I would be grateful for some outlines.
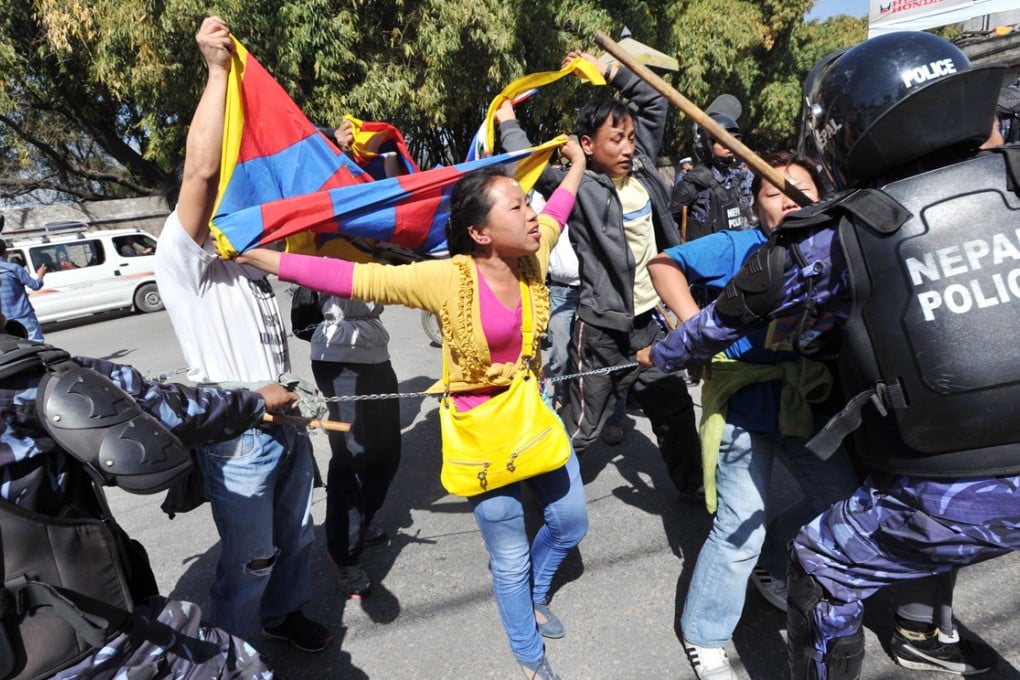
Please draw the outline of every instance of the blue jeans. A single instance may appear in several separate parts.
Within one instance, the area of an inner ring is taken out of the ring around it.
[[[198,449],[206,492],[221,541],[221,551],[211,592],[209,621],[228,632],[242,637],[250,633],[249,627],[258,622],[264,627],[278,626],[286,615],[299,609],[311,600],[310,556],[314,538],[311,511],[313,464],[310,442],[306,433],[291,425],[249,429],[237,438]]]
[[[28,339],[39,342],[43,342],[44,338],[41,326],[34,312],[28,313],[28,315],[14,319],[24,327],[28,334]]]
[[[543,656],[544,646],[537,627],[533,604],[547,604],[552,578],[568,552],[579,543],[586,533],[588,525],[586,503],[576,455],[572,454],[566,464],[560,469],[470,498],[475,518],[489,552],[494,593],[502,622],[509,638],[511,649],[519,662],[535,662]],[[529,547],[521,498],[521,485],[527,485],[532,494],[542,505],[545,521]]]
[[[724,428],[716,472],[718,503],[712,529],[698,556],[681,618],[681,628],[686,639],[699,646],[722,647],[729,641],[742,613],[748,580],[761,552],[766,536],[765,514],[769,498],[773,461],[782,454],[802,490],[804,500],[774,519],[768,527],[769,540],[780,555],[786,554],[785,545],[794,538],[799,527],[833,503],[851,494],[858,485],[856,471],[844,448],[824,462],[805,448],[806,439],[755,433],[728,423]]]
[[[545,376],[556,377],[566,373],[568,348],[572,321],[579,301],[579,287],[548,282],[550,315],[545,339],[549,345],[546,354]],[[565,383],[561,381],[554,383],[554,397],[556,402],[565,403]]]

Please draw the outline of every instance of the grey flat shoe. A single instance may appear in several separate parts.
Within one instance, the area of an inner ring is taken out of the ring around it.
[[[521,667],[525,674],[526,680],[561,680],[552,668],[544,654],[540,659],[534,662],[530,663],[521,662]]]
[[[552,613],[547,604],[539,604],[535,603],[534,608],[535,612],[541,615],[545,619],[545,623],[538,622],[536,617],[537,626],[539,632],[544,638],[557,639],[564,637],[565,631],[563,624],[554,613]]]

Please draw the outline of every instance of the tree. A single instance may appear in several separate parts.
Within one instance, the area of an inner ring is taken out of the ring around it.
[[[627,25],[637,39],[680,58],[682,69],[672,82],[689,97],[702,104],[723,91],[739,96],[748,112],[741,122],[751,142],[762,148],[792,143],[802,80],[815,57],[863,38],[863,20],[838,19],[804,24],[802,18],[811,1],[757,0],[551,0],[542,4],[496,0],[219,0],[215,9],[314,122],[328,126],[349,112],[366,119],[391,121],[401,129],[422,168],[462,159],[492,97],[509,81],[528,72],[557,69],[564,54],[575,47],[595,51],[590,38],[597,29],[616,36]],[[179,163],[190,118],[204,79],[204,69],[192,38],[208,6],[196,0],[0,0],[0,198],[101,199],[153,193]],[[536,141],[571,129],[576,112],[592,91],[572,80],[551,85],[527,104],[521,116]],[[674,154],[685,149],[690,127],[681,116],[672,116],[663,153]]]

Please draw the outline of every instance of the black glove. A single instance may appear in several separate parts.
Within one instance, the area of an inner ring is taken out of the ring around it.
[[[683,181],[691,184],[700,191],[705,190],[713,186],[716,181],[712,170],[706,166],[697,166],[683,176]]]

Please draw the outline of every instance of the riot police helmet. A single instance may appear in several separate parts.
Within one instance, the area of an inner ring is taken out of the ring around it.
[[[858,186],[904,165],[941,151],[975,149],[990,135],[1005,68],[1000,65],[972,65],[967,56],[952,43],[928,32],[894,32],[872,38],[842,52],[830,53],[812,69],[805,83],[805,135],[813,142],[816,152],[836,188]]]
[[[714,140],[708,132],[699,125],[695,125],[694,132],[694,151],[700,162],[707,165],[714,165],[720,169],[724,169],[733,166],[737,160],[733,155],[716,155],[712,148]],[[735,137],[740,138],[741,134],[739,126],[735,120],[726,114],[715,112],[709,114],[710,118]]]

